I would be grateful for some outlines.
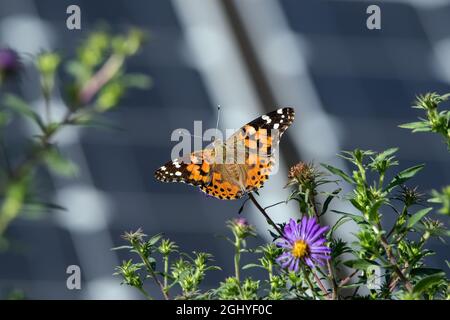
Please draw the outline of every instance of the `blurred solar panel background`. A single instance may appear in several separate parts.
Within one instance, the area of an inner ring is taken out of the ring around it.
[[[86,33],[104,20],[116,32],[134,24],[150,31],[150,40],[139,56],[130,61],[129,70],[149,74],[155,83],[149,91],[133,91],[107,118],[123,130],[71,129],[61,137],[62,148],[82,169],[76,180],[60,179],[42,171],[43,185],[48,197],[68,208],[68,212],[51,214],[39,220],[19,219],[9,229],[12,249],[0,255],[0,294],[15,288],[21,289],[32,298],[137,298],[134,292],[118,285],[119,279],[112,276],[113,268],[124,257],[108,250],[121,243],[120,236],[124,231],[143,227],[147,234],[163,232],[187,250],[202,249],[214,254],[219,265],[225,265],[224,273],[212,272],[206,286],[212,286],[231,272],[230,247],[214,235],[224,233],[224,221],[236,215],[241,203],[207,199],[201,193],[182,185],[162,185],[153,180],[153,170],[169,159],[172,146],[170,135],[175,128],[192,128],[193,120],[203,120],[204,127],[215,127],[217,103],[224,105],[224,126],[236,127],[270,108],[271,104],[296,106],[298,121],[289,132],[289,143],[281,149],[286,159],[283,168],[295,161],[298,153],[305,159],[333,162],[338,149],[366,148],[380,150],[393,146],[400,146],[399,159],[403,167],[426,161],[426,171],[419,176],[417,182],[424,191],[447,184],[450,177],[448,154],[439,138],[428,135],[414,135],[396,126],[416,117],[409,107],[417,93],[429,91],[449,92],[450,70],[450,1],[382,1],[382,30],[370,31],[365,27],[367,5],[375,3],[365,1],[271,0],[260,2],[178,0],[170,1],[108,1],[0,0],[0,43],[30,54],[52,48],[69,55]],[[28,68],[19,91],[39,109],[42,105],[37,88],[37,76]],[[66,266],[80,264],[83,276],[83,291],[69,291],[66,287]],[[66,7],[77,3],[82,9],[82,31],[70,31],[65,28]],[[7,139],[14,151],[30,128],[24,123],[17,123],[17,133]],[[282,171],[277,180],[269,184],[263,195],[280,200],[270,189],[285,182]],[[445,248],[435,241],[432,248],[446,255]],[[210,27],[217,33],[212,36],[198,26]],[[216,56],[222,58],[220,66],[211,67]],[[55,108],[64,108],[56,97]],[[229,44],[215,48],[216,41]],[[244,84],[233,88],[233,81]],[[251,214],[251,221],[262,222]],[[206,66],[204,59],[213,56]],[[260,30],[278,30],[272,33]]]

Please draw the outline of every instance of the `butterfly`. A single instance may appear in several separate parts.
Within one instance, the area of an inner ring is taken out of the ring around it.
[[[216,140],[203,150],[195,151],[184,157],[170,161],[155,171],[155,179],[164,182],[180,182],[199,187],[203,192],[218,199],[231,200],[238,199],[251,192],[256,191],[263,186],[264,182],[268,179],[276,160],[275,153],[281,137],[288,127],[293,123],[295,115],[294,109],[288,107],[276,110],[261,116],[246,124],[224,141]]]

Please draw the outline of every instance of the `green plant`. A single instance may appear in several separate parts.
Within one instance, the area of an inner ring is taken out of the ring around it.
[[[35,66],[40,75],[40,87],[45,106],[45,112],[43,116],[25,100],[1,87],[7,81],[12,80],[11,75],[19,76],[22,65],[16,52],[10,49],[0,51],[0,135],[0,145],[2,152],[0,175],[0,237],[2,237],[12,221],[22,213],[37,210],[46,211],[56,209],[64,209],[59,206],[42,200],[36,187],[36,170],[42,166],[58,175],[73,176],[78,172],[76,166],[62,154],[58,147],[57,134],[69,126],[94,126],[104,125],[100,120],[103,113],[118,105],[121,97],[132,87],[145,88],[151,83],[145,75],[126,73],[126,60],[137,53],[144,40],[144,33],[136,28],[123,35],[112,35],[103,31],[93,32],[82,42],[73,59],[65,62],[60,54],[55,52],[43,52],[34,58]],[[23,152],[23,156],[13,161],[9,156],[9,149],[5,142],[5,136],[11,129],[13,118],[19,118],[33,123],[37,131],[29,140],[29,144]],[[57,88],[65,89],[65,109],[62,118],[54,113],[56,107],[52,103],[52,97]],[[60,66],[64,63],[69,80],[59,83],[57,75],[64,73]],[[18,61],[13,61],[14,56]]]
[[[170,243],[177,248],[171,241],[162,239],[160,235],[151,238],[153,249],[146,251],[147,258],[151,263],[151,271],[142,267],[148,265],[141,255],[141,261],[125,261],[116,274],[123,277],[125,283],[142,291],[143,279],[148,277],[165,284],[159,286],[165,297],[169,300],[169,291],[176,285],[181,289],[174,299],[450,299],[449,284],[445,271],[426,265],[425,257],[435,254],[427,247],[429,239],[435,236],[443,241],[449,234],[443,223],[430,217],[435,208],[426,206],[426,196],[413,183],[414,177],[424,169],[424,163],[398,170],[400,164],[396,157],[397,148],[391,148],[381,152],[356,149],[339,155],[352,166],[351,173],[327,164],[322,164],[327,174],[313,164],[300,162],[289,170],[287,186],[290,190],[287,199],[264,208],[251,192],[248,196],[267,221],[273,241],[257,248],[247,248],[246,238],[257,236],[256,230],[241,217],[227,223],[235,239],[224,238],[233,246],[234,275],[227,275],[214,289],[202,291],[201,286],[205,273],[198,270],[221,269],[207,264],[211,256],[204,253],[200,263],[194,258],[185,259],[186,254],[176,251],[176,256],[171,265],[172,274],[168,273],[168,257],[176,250],[164,250],[162,261],[155,255],[157,243],[166,247]],[[438,111],[436,106],[450,95],[439,96],[433,93],[418,97],[417,107],[427,111],[427,119],[403,126],[418,131],[430,131],[442,134],[448,139],[448,127],[449,111]],[[298,204],[298,212],[292,214],[297,217],[284,224],[275,224],[268,212],[271,207],[285,204],[292,201]],[[428,202],[441,204],[439,213],[449,215],[449,191],[447,186],[440,192],[434,191]],[[355,226],[354,241],[348,243],[337,236],[340,226],[350,222]],[[265,269],[265,278],[254,279],[244,274],[251,268]],[[330,209],[332,203],[337,201],[350,204],[353,210],[346,212]],[[119,248],[139,252],[139,247],[147,247],[146,242],[140,239],[138,247],[126,236],[131,245]],[[321,226],[323,217],[333,215],[339,218],[332,226]],[[254,262],[241,266],[240,262],[242,253],[252,257]],[[353,191],[342,195],[343,184],[347,184]],[[389,216],[395,218],[393,223],[389,224]],[[238,213],[244,211],[245,201]]]

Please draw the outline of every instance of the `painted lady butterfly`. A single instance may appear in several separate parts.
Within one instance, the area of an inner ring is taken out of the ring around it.
[[[203,150],[194,152],[186,157],[174,160],[167,163],[155,172],[155,178],[164,182],[181,182],[197,186],[208,195],[221,199],[228,200],[238,199],[250,192],[258,190],[268,178],[275,162],[274,152],[282,135],[294,120],[294,110],[290,108],[281,108],[255,119],[242,127],[224,142],[217,140]]]

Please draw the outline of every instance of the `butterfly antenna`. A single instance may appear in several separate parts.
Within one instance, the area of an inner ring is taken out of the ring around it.
[[[216,128],[216,132],[218,132],[220,117],[221,107],[222,106],[218,105],[217,110],[217,117]]]

